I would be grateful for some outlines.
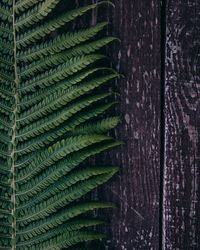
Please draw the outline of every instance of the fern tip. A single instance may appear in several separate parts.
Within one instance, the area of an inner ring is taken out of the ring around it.
[[[115,8],[115,4],[113,2],[109,1],[100,1],[102,2],[98,2],[97,5],[106,4],[107,4],[113,7],[114,8]]]

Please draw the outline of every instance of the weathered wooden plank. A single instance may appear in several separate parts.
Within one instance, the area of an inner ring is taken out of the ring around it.
[[[111,241],[105,243],[106,249],[127,250],[138,249],[159,249],[159,196],[160,174],[160,10],[159,1],[153,0],[146,1],[142,0],[138,1],[122,0],[114,0],[115,8],[100,9],[93,13],[93,24],[97,16],[104,20],[105,15],[110,24],[109,32],[121,39],[121,43],[115,43],[108,51],[113,63],[125,77],[116,82],[116,89],[120,94],[120,100],[119,109],[115,112],[122,115],[122,122],[115,132],[118,138],[123,139],[127,144],[100,158],[99,161],[110,162],[117,165],[121,165],[121,172],[116,178],[97,194],[104,199],[111,200],[118,204],[119,208],[107,215],[111,223],[112,228],[111,232],[112,236]]]
[[[199,50],[200,5],[200,1],[190,0],[185,1],[179,0],[168,0],[166,12],[167,16],[166,55],[166,110],[165,155],[164,190],[163,249],[183,249],[192,250],[200,249],[200,225],[199,221],[200,215],[200,81],[197,69],[200,65],[198,56]]]

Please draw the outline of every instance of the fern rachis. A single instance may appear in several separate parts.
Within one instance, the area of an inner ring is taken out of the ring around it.
[[[101,91],[101,87],[120,75],[108,67],[102,67],[97,63],[105,57],[98,50],[113,41],[113,37],[96,38],[97,34],[108,24],[104,22],[99,23],[92,27],[71,31],[59,30],[99,5],[110,2],[105,1],[69,10],[65,10],[58,15],[52,15],[63,0],[2,0],[0,4],[0,66],[0,197],[0,249],[22,250],[27,249],[59,249],[76,247],[77,243],[104,238],[103,234],[94,229],[94,226],[101,225],[103,221],[85,214],[95,209],[112,207],[112,203],[97,201],[85,201],[80,199],[86,194],[107,181],[119,170],[115,166],[85,166],[80,164],[88,158],[120,144],[122,144],[106,134],[120,122],[118,117],[105,117],[105,112],[115,104],[111,97],[112,93],[104,87]],[[59,31],[52,36],[53,31]]]

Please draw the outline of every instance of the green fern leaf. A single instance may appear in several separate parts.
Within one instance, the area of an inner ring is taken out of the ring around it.
[[[109,131],[117,126],[120,117],[115,116],[109,117],[106,111],[110,109],[115,103],[113,93],[109,87],[111,81],[120,76],[116,71],[106,66],[101,66],[105,61],[105,55],[101,54],[101,48],[114,41],[114,37],[100,37],[99,33],[107,26],[106,22],[99,23],[94,26],[81,29],[65,31],[77,18],[105,3],[112,4],[107,0],[73,9],[67,5],[58,15],[59,3],[65,4],[65,0],[1,0],[0,5],[0,63],[1,67],[0,72],[0,249],[22,250],[63,249],[79,249],[80,243],[103,238],[107,236],[94,228],[105,222],[97,218],[93,218],[90,212],[96,209],[114,208],[113,203],[91,200],[87,201],[84,196],[106,182],[118,171],[118,167],[112,166],[93,166],[84,163],[84,160],[123,143],[108,135]]]

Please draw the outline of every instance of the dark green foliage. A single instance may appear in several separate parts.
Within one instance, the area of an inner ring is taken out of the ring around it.
[[[57,7],[63,0],[1,0],[0,5],[0,126],[0,249],[38,250],[63,249],[90,249],[79,243],[104,238],[106,235],[93,228],[105,222],[97,218],[92,218],[90,212],[96,209],[112,208],[113,204],[107,202],[82,199],[88,193],[108,181],[119,169],[113,166],[90,166],[82,163],[88,158],[122,143],[108,136],[108,132],[118,124],[119,118],[114,116],[110,117],[105,114],[115,103],[112,98],[113,94],[106,85],[119,76],[117,72],[110,68],[102,65],[105,61],[105,56],[101,54],[100,49],[116,39],[112,37],[99,37],[98,33],[108,26],[106,22],[99,23],[94,26],[76,30],[71,29],[66,32],[66,24],[70,26],[79,17],[102,4],[111,4],[105,1],[73,9],[57,12]]]

